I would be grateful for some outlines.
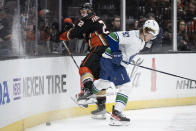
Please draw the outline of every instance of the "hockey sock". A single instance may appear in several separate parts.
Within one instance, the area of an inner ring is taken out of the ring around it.
[[[132,87],[130,82],[129,82],[127,83],[126,83],[122,85],[118,86],[119,90],[116,96],[116,103],[114,108],[120,112],[122,112],[124,109],[126,105],[128,100],[128,96],[130,92]]]
[[[115,109],[119,111],[120,112],[122,112],[124,109],[126,105],[128,100],[128,96],[125,95],[120,93],[117,93],[116,100]]]
[[[97,99],[97,103],[98,105],[103,104],[105,104],[106,100],[106,97],[98,97]]]

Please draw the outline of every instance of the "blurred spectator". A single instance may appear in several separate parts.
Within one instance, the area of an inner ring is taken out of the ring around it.
[[[11,39],[12,27],[13,16],[11,16],[6,12],[3,10],[0,12],[0,36],[1,40],[6,41]]]
[[[24,50],[26,50],[26,54],[32,56],[30,55],[34,55],[35,51],[35,28],[33,27],[36,27],[32,24],[33,25],[29,25],[25,28],[24,33],[25,37],[26,35],[25,41],[26,45],[26,49]]]
[[[193,38],[193,45],[192,50],[195,51],[196,51],[196,33],[194,33]]]
[[[196,28],[196,2],[195,0],[191,0],[189,1],[191,2],[187,3],[186,12],[186,20],[185,18],[187,25],[187,33],[190,41],[191,49],[191,50],[195,50],[195,44],[196,40],[195,42]]]
[[[177,36],[178,50],[181,51],[190,51],[191,50],[190,47],[189,38],[185,28],[186,24],[184,20],[180,20],[178,24],[178,32]]]
[[[186,21],[192,21],[195,16],[196,18],[196,1],[192,0],[188,3],[188,6],[186,10]]]
[[[177,15],[178,19],[185,19],[186,17],[186,11],[184,9],[184,4],[182,0],[177,0]]]
[[[166,52],[167,51],[170,49],[172,49],[172,21],[170,20],[165,20],[163,26],[163,32],[164,30],[163,35],[164,35],[163,40],[163,44],[164,42],[163,46]]]
[[[50,40],[47,46],[48,46],[49,52],[50,53],[58,53],[58,49],[59,43],[58,45],[59,39],[59,34],[60,34],[58,30],[58,26],[59,28],[58,23],[54,22],[53,22],[50,29],[49,33],[50,35]]]
[[[46,55],[52,52],[53,50],[53,45],[54,43],[52,42],[50,43],[51,36],[50,31],[52,30],[50,30],[53,25],[53,27],[52,31],[54,30],[55,26],[52,22],[50,24],[50,20],[49,22],[47,15],[51,12],[47,9],[42,9],[39,11],[38,20],[38,55]],[[52,25],[51,27],[49,26]],[[52,33],[54,33],[53,31]]]
[[[110,31],[111,29],[111,32],[120,31],[121,30],[120,27],[121,29],[120,16],[116,15],[114,15],[112,21],[111,25],[112,24]]]
[[[136,30],[139,29],[139,22],[140,21],[136,20],[134,26],[135,31]]]
[[[38,19],[38,23],[39,27],[38,25],[39,30],[47,30],[45,29],[49,27],[49,22],[47,16],[47,15],[50,11],[47,9],[43,9],[39,11]]]
[[[12,29],[13,15],[8,14],[5,10],[1,10],[0,13],[0,56],[7,56],[12,54],[12,48],[11,41],[12,33]]]

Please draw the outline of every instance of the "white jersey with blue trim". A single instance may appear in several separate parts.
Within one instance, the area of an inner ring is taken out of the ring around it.
[[[133,30],[131,31],[126,31],[114,32],[118,35],[119,45],[119,50],[121,50],[123,55],[123,60],[129,62],[130,57],[132,57],[132,56],[137,54],[141,50],[144,48],[145,44],[144,40],[140,39],[139,36],[139,30]]]

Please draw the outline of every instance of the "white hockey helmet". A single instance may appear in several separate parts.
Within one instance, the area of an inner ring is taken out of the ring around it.
[[[153,36],[152,40],[156,38],[156,37],[159,33],[159,27],[158,23],[154,20],[148,20],[144,23],[143,28],[143,29],[146,28],[146,27],[152,29],[150,30],[154,30],[152,31],[147,32],[153,35]]]

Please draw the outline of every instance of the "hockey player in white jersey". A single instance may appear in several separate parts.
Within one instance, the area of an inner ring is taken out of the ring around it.
[[[158,23],[154,20],[148,20],[144,23],[143,28],[140,29],[140,30],[113,32],[108,35],[107,39],[109,46],[106,50],[102,55],[102,57],[100,61],[101,68],[100,75],[100,79],[96,80],[93,87],[92,92],[87,95],[86,100],[97,94],[104,89],[106,89],[110,86],[109,82],[113,82],[116,87],[120,89],[117,93],[115,103],[112,110],[112,115],[110,119],[110,125],[127,125],[130,123],[130,119],[125,117],[122,113],[127,103],[128,99],[128,95],[131,90],[131,81],[128,75],[126,70],[128,63],[132,62],[133,57],[138,54],[140,50],[144,49],[145,42],[147,42],[153,39],[155,39],[159,32],[159,27]]]

